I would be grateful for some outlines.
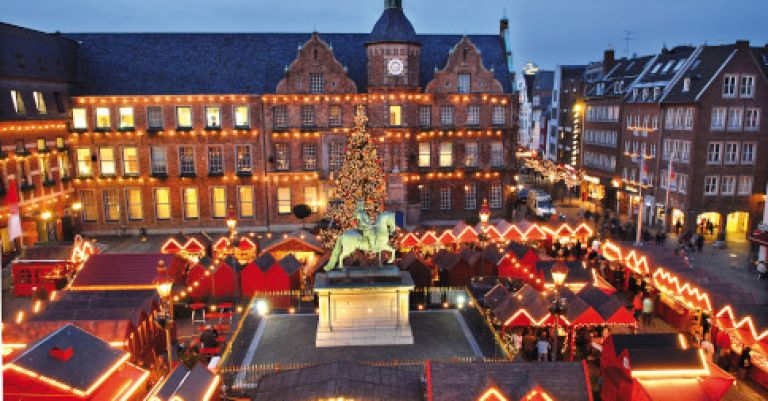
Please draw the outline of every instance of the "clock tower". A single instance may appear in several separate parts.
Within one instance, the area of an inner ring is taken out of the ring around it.
[[[412,25],[403,12],[401,0],[385,0],[385,6],[384,11],[375,25],[366,44],[368,65],[368,85],[369,91],[378,89],[385,90],[398,88],[404,90],[417,90],[419,86],[419,62],[421,45]]]

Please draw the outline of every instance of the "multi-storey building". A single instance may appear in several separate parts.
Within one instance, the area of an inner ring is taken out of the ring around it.
[[[546,157],[560,164],[566,164],[574,167],[578,166],[581,160],[581,141],[583,121],[583,97],[586,84],[585,75],[585,65],[558,65],[555,71],[550,120],[547,134]]]
[[[0,52],[0,175],[0,197],[4,198],[10,189],[9,183],[16,183],[18,196],[24,243],[31,244],[38,240],[45,241],[71,237],[73,230],[71,203],[71,167],[69,147],[67,141],[67,105],[71,88],[76,78],[77,68],[77,42],[59,35],[48,34],[0,23],[0,36],[2,44]],[[8,240],[7,224],[9,205],[2,200],[0,210],[0,232],[4,254],[19,246]]]
[[[525,150],[544,151],[545,138],[548,119],[548,113],[552,96],[554,71],[540,70],[534,63],[527,63],[518,82],[520,108],[519,119],[518,146]]]
[[[502,216],[511,188],[518,101],[513,94],[513,75],[509,69],[508,21],[501,19],[499,35],[418,35],[405,15],[399,0],[386,0],[383,13],[370,34],[64,34],[78,43],[80,74],[71,103],[69,125],[74,179],[84,231],[96,234],[117,230],[163,232],[223,229],[230,208],[237,212],[242,230],[287,230],[302,224],[290,211],[295,204],[308,204],[315,213],[307,221],[318,222],[335,196],[332,178],[344,160],[346,137],[352,126],[356,106],[365,105],[369,130],[376,142],[388,185],[390,209],[396,211],[404,225],[444,225],[477,214],[483,198],[487,198],[495,216]]]

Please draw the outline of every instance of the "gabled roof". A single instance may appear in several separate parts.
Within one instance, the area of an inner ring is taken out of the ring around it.
[[[50,302],[38,313],[29,316],[28,322],[59,321],[104,320],[125,320],[137,324],[142,314],[147,315],[151,313],[153,306],[159,299],[155,289],[131,290],[113,291],[109,290],[97,291],[62,291],[54,301]]]
[[[288,254],[279,261],[280,266],[288,275],[292,275],[297,271],[301,269],[302,265],[296,258],[293,254]]]
[[[734,45],[728,45],[724,46],[703,46],[700,52],[696,54],[688,67],[683,73],[681,77],[668,89],[667,93],[662,100],[665,103],[691,103],[695,102],[697,98],[710,84],[715,77],[733,57],[736,53],[736,49]],[[688,91],[683,91],[684,82],[687,77],[690,81],[690,86]]]
[[[77,290],[102,289],[108,288],[117,289],[155,289],[153,282],[157,275],[157,265],[160,260],[164,261],[171,273],[184,262],[172,255],[150,253],[146,254],[110,254],[104,253],[90,256],[83,266],[72,283],[71,288]]]
[[[269,253],[264,253],[253,261],[256,266],[263,272],[267,271],[276,263],[276,259]]]
[[[765,77],[768,78],[768,45],[762,47],[755,47],[751,48],[754,57],[757,62],[760,66],[763,72]]]
[[[592,274],[590,269],[585,267],[581,261],[565,261],[565,262],[550,260],[545,260],[543,261],[537,261],[534,268],[543,275],[545,282],[552,283],[551,271],[555,264],[560,263],[565,264],[568,268],[568,274],[566,278],[566,283],[573,283],[592,282]]]
[[[510,242],[506,248],[507,251],[512,253],[516,259],[520,260],[524,258],[528,253],[533,251],[533,248],[517,242]]]
[[[678,348],[678,334],[672,333],[648,333],[644,334],[615,334],[611,335],[615,355],[619,356],[624,349],[655,349],[659,348],[670,349],[674,349]]]
[[[75,41],[58,34],[47,33],[0,22],[0,37],[2,41],[0,48],[0,68],[3,76],[21,77],[66,82],[75,82],[78,68],[77,59],[77,45]]]
[[[156,391],[153,395],[160,401],[169,401],[173,396],[178,397],[182,400],[195,400],[204,401],[206,396],[210,388],[218,383],[218,378],[201,363],[197,362],[191,369],[180,363]]]
[[[404,13],[402,7],[387,7],[375,24],[369,38],[370,42],[418,42],[418,38],[412,25]]]
[[[483,296],[484,304],[490,309],[494,309],[502,303],[511,295],[508,289],[502,284],[497,284],[489,291]]]
[[[39,245],[37,246],[32,246],[24,248],[21,255],[18,260],[18,262],[40,261],[70,261],[73,250],[73,246],[51,246]]]

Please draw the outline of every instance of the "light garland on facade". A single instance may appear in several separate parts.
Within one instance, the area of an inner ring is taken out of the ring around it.
[[[501,137],[504,131],[500,130],[493,130],[490,129],[486,130],[446,130],[448,131],[443,130],[421,131],[415,136],[418,141],[435,138],[446,137],[452,138],[455,137],[460,138],[465,137],[470,138],[490,137],[494,136]]]

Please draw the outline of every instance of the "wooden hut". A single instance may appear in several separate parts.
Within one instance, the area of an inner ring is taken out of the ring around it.
[[[267,277],[267,272],[275,266],[277,262],[271,253],[265,253],[244,266],[241,275],[241,289],[243,296],[251,296],[258,292],[271,291],[272,288]]]
[[[439,258],[435,258],[434,262],[439,271],[440,280],[443,285],[450,286],[464,286],[469,285],[471,279],[475,274],[475,270],[466,260],[456,253],[446,253],[445,255]]]
[[[433,270],[426,261],[423,260],[419,255],[412,251],[404,255],[398,262],[398,267],[402,270],[409,271],[414,282],[415,287],[419,288],[430,287],[432,284],[434,276]]]

